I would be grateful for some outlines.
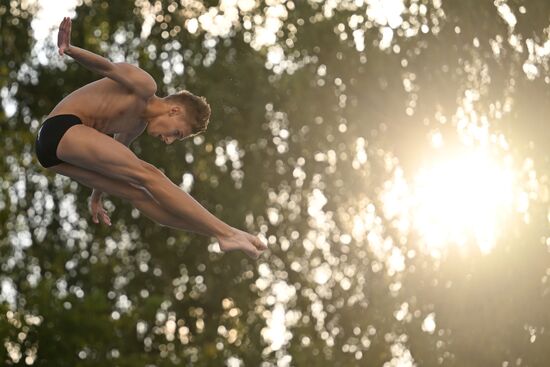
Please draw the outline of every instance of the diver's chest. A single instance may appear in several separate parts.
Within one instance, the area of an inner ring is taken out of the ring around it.
[[[146,107],[146,103],[144,100],[137,98],[134,97],[130,98],[126,98],[119,100],[111,115],[113,120],[118,121],[124,122],[135,121],[141,117]]]

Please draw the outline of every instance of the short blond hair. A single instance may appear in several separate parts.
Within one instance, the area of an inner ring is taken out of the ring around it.
[[[183,90],[165,97],[165,100],[188,107],[194,115],[195,119],[195,123],[192,128],[192,135],[196,135],[202,132],[206,131],[211,114],[211,109],[205,97],[195,95],[186,90]]]

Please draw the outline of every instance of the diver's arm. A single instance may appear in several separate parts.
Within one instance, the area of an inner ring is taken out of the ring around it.
[[[90,207],[92,218],[95,223],[99,223],[98,215],[100,216],[104,223],[110,225],[111,223],[110,219],[107,213],[103,208],[102,204],[102,200],[103,192],[93,187],[92,193],[90,197]],[[134,139],[141,134],[143,130],[138,133],[115,133],[114,139],[127,146],[129,146]]]
[[[67,54],[88,69],[117,82],[136,94],[144,98],[148,98],[155,94],[157,86],[153,78],[148,73],[136,66],[126,63],[114,63],[106,58],[76,46],[70,45],[71,19],[66,16],[59,27],[58,38],[59,55]]]

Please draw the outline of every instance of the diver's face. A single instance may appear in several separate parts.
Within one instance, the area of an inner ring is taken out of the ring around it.
[[[186,136],[191,135],[191,128],[189,123],[185,119],[175,118],[171,118],[173,119],[166,120],[165,127],[159,134],[159,138],[165,143],[169,145],[173,143],[176,140],[182,141]]]
[[[176,106],[171,108],[169,113],[165,115],[157,117],[153,122],[148,130],[148,134],[157,138],[158,138],[166,144],[171,144],[176,140],[182,140],[186,137],[192,134],[191,119],[189,114],[184,107]]]

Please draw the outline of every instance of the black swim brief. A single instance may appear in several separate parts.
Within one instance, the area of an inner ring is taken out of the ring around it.
[[[37,157],[41,165],[46,168],[62,163],[63,161],[58,158],[56,152],[59,143],[62,137],[69,128],[78,124],[82,124],[80,118],[75,115],[69,114],[61,114],[49,118],[45,120],[39,129],[35,144],[35,149]]]

